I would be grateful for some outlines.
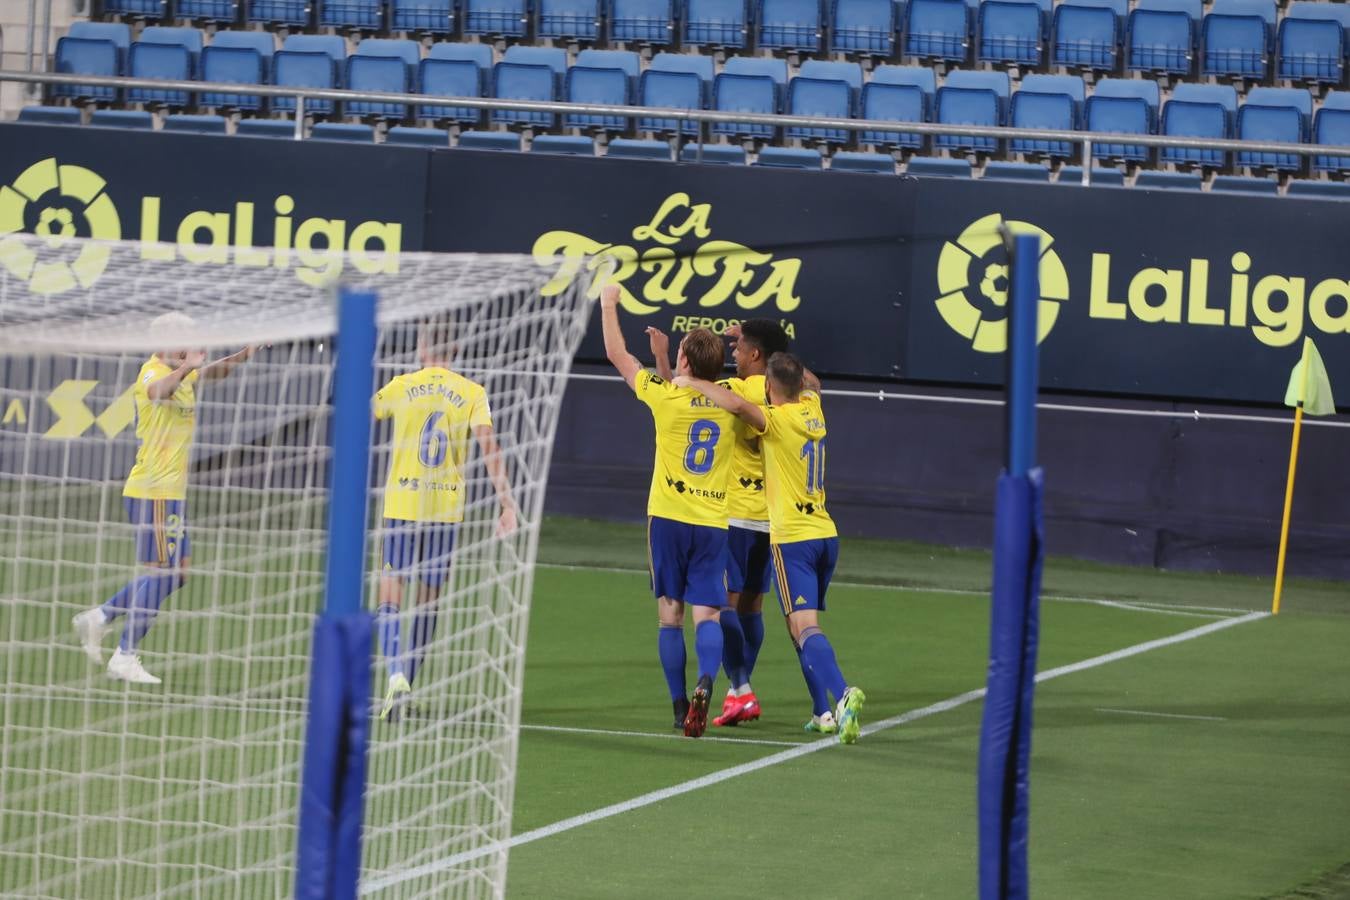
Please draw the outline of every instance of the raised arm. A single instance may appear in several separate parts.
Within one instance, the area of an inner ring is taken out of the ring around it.
[[[821,388],[821,383],[817,375],[807,368],[803,367],[803,389],[809,391],[818,393]]]
[[[199,377],[203,380],[214,380],[226,377],[235,367],[251,358],[257,348],[251,346],[230,355],[205,364],[200,370]]]
[[[642,368],[641,364],[628,350],[619,325],[618,308],[620,289],[618,285],[609,284],[602,287],[601,298],[602,330],[607,357],[624,379],[629,386],[633,386],[637,374]]]
[[[150,383],[146,386],[148,398],[153,402],[160,402],[172,397],[182,382],[191,372],[201,368],[205,360],[205,354],[201,351],[190,351],[185,354],[183,361],[171,372]]]
[[[719,384],[685,376],[680,376],[673,381],[676,386],[693,388],[701,393],[719,407],[732,413],[761,433],[765,430],[767,422],[764,410],[758,405],[743,398]]]
[[[646,330],[655,362],[657,373],[661,378],[667,381],[673,381],[674,375],[670,362],[669,351],[669,337],[659,329],[649,325]]]
[[[493,428],[488,425],[477,425],[472,429],[478,444],[487,470],[495,491],[500,508],[500,512],[496,532],[498,537],[507,537],[517,529],[517,511],[503,461]]]

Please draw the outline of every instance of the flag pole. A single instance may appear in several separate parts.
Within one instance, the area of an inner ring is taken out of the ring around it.
[[[1295,478],[1303,415],[1309,377],[1309,365],[1308,342],[1304,343],[1302,359],[1302,385],[1299,402],[1295,409],[1288,474],[1282,520],[1272,607],[1272,615],[1278,615],[1280,610]]]

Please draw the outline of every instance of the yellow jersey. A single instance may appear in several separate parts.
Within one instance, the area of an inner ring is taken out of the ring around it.
[[[485,388],[462,375],[441,367],[430,367],[394,378],[375,395],[373,405],[376,419],[393,419],[390,463],[385,489],[383,512],[385,518],[417,522],[450,523],[464,520],[464,470],[472,428],[493,425]]]
[[[171,398],[156,402],[149,397],[148,386],[176,370],[156,356],[152,356],[140,369],[133,390],[136,436],[139,443],[135,461],[124,487],[123,496],[137,499],[186,500],[190,450],[195,423],[196,404],[195,389],[199,377],[196,369],[184,377]]]
[[[838,536],[837,530],[826,510],[825,481],[826,427],[819,395],[805,390],[796,402],[768,407],[765,412],[766,420],[761,442],[765,463],[767,500],[769,513],[771,542],[777,544]]]
[[[765,471],[759,436],[744,428],[741,438],[733,444],[727,506],[729,519],[766,524],[769,518],[764,485]],[[764,375],[754,375],[745,379],[735,378],[726,381],[729,386],[744,398],[762,407],[768,406]]]
[[[727,528],[727,489],[733,446],[744,429],[734,415],[720,408],[693,388],[677,388],[649,370],[642,370],[635,376],[634,392],[651,410],[655,427],[655,454],[647,514],[689,524]],[[720,382],[735,391],[741,390],[727,382]]]

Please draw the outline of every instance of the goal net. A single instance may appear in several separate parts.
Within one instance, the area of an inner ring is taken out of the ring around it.
[[[541,290],[554,274],[526,256],[421,254],[350,256],[312,251],[306,260],[273,259],[272,250],[190,248],[11,235],[0,238],[0,750],[0,896],[277,898],[293,895],[297,812],[313,623],[323,602],[332,408],[336,283],[371,290],[379,297],[376,385],[429,368],[457,373],[401,381],[393,394],[439,393],[452,407],[408,432],[400,411],[374,422],[367,538],[366,609],[385,603],[372,656],[372,702],[362,866],[363,894],[405,897],[500,896],[504,891],[528,611],[549,457],[567,370],[586,326],[589,306],[584,286]],[[412,682],[387,720],[379,718],[391,669]],[[397,493],[392,520],[385,518],[385,493]],[[515,530],[502,527],[507,504],[515,510]],[[496,450],[481,442],[489,416]],[[458,375],[484,388],[485,404]]]

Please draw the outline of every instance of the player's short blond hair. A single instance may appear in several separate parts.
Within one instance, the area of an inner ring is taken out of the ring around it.
[[[189,316],[179,311],[171,311],[160,315],[151,321],[150,326],[151,331],[161,331],[167,329],[179,330],[192,328],[196,322]]]
[[[691,373],[697,378],[711,381],[717,379],[721,373],[725,360],[725,348],[721,339],[708,328],[696,328],[688,333],[680,344]]]

